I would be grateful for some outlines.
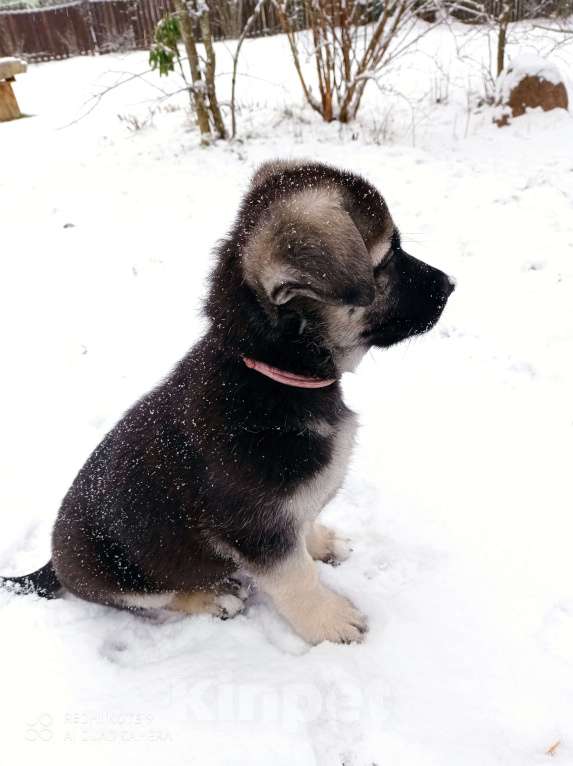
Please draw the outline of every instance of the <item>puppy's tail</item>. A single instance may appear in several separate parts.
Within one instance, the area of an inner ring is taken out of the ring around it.
[[[57,597],[62,587],[58,579],[51,560],[47,564],[31,574],[21,576],[9,577],[0,577],[0,587],[5,587],[11,591],[22,595],[35,594],[43,598],[52,599]]]

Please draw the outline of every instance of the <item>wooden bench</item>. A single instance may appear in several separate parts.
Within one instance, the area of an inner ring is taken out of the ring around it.
[[[0,122],[12,120],[22,116],[15,96],[13,91],[12,84],[15,80],[15,76],[27,71],[27,63],[19,59],[10,57],[11,58],[0,58]]]

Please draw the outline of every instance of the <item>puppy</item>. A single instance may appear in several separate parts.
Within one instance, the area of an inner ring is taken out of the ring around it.
[[[88,601],[130,609],[166,608],[183,612],[232,616],[243,608],[243,594],[236,577],[246,571],[297,633],[310,643],[360,641],[366,629],[366,619],[348,600],[321,583],[314,560],[335,562],[344,556],[344,546],[332,531],[316,522],[317,516],[341,485],[352,448],[357,420],[343,402],[340,379],[372,347],[386,347],[431,328],[437,321],[453,288],[452,279],[403,251],[399,234],[381,194],[361,176],[313,162],[276,162],[263,165],[254,176],[229,236],[218,246],[205,309],[210,324],[206,335],[178,364],[166,380],[136,403],[107,435],[86,462],[65,497],[54,527],[52,560],[35,574],[5,579],[19,590],[52,597],[62,588]]]

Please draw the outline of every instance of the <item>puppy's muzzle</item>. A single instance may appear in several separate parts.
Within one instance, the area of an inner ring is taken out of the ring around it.
[[[374,320],[374,325],[365,334],[366,339],[374,345],[387,347],[413,336],[426,332],[434,326],[440,317],[446,304],[456,285],[455,280],[443,272],[402,251],[393,260],[389,277],[391,281],[390,294],[391,310]]]

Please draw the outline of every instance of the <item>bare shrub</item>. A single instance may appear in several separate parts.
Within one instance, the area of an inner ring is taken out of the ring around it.
[[[495,35],[495,49],[492,56],[493,60],[490,70],[492,82],[501,74],[506,64],[506,52],[507,46],[510,41],[510,23],[517,21],[545,17],[560,17],[571,14],[573,7],[571,0],[444,0],[446,8],[451,15],[467,23],[474,23],[484,27]]]
[[[286,34],[297,73],[307,102],[327,121],[338,120],[344,123],[356,118],[368,82],[380,78],[383,69],[413,46],[432,26],[419,19],[436,19],[440,0],[390,0],[382,6],[378,0],[298,0],[293,5],[292,0],[272,0],[282,28]],[[304,66],[306,55],[314,62],[318,97],[314,95],[313,80]],[[309,33],[296,34],[303,25],[309,27]]]
[[[125,114],[117,114],[118,118],[126,127],[129,131],[134,133],[142,130],[145,128],[152,126],[156,110],[150,108],[146,116],[144,118],[131,113]]]

